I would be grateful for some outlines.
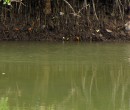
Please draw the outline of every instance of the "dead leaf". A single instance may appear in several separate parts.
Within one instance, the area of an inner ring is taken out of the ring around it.
[[[99,32],[101,30],[97,29],[96,32]]]
[[[76,40],[78,40],[79,42],[80,39],[77,35]]]
[[[112,32],[112,31],[108,29],[105,30],[110,33]]]
[[[65,39],[68,41],[69,39],[70,38]]]
[[[31,26],[29,29],[28,27],[28,31],[32,31],[32,30]]]
[[[65,37],[61,38],[64,40],[65,40]]]
[[[14,28],[15,31],[19,31],[19,28]]]
[[[95,35],[93,32],[92,35]]]
[[[60,12],[60,16],[63,16],[64,14],[64,12]]]

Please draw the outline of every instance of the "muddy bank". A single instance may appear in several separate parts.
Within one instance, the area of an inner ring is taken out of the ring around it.
[[[44,41],[42,40],[51,41],[121,41],[119,40],[125,41],[129,41],[130,37],[129,32],[126,31],[124,26],[128,19],[128,15],[130,14],[130,8],[129,1],[125,1],[121,3],[115,2],[115,0],[96,1],[84,0],[64,0],[62,1],[56,0],[57,2],[52,1],[54,0],[24,0],[18,3],[14,0],[16,2],[12,2],[10,6],[6,5],[8,4],[3,5],[1,1],[0,4],[0,40],[5,40],[9,41],[9,40],[13,41],[18,40],[23,40],[30,41],[28,40],[39,41]]]
[[[24,22],[24,20],[18,21],[12,21],[8,20],[0,23],[0,40],[12,41],[16,41],[18,40],[23,41],[21,40],[28,41],[72,41],[130,41],[130,36],[129,34],[125,29],[124,25],[127,21],[127,17],[126,20],[125,20],[109,18],[108,17],[100,20],[96,20],[92,18],[88,18],[92,20],[91,21],[87,20],[87,21],[83,18],[73,18],[68,20],[66,24],[63,18],[62,19],[61,17],[57,24],[57,22],[54,18],[50,17],[48,20],[48,24],[46,26],[44,23],[40,23],[40,25],[36,20],[32,20],[28,22]]]
[[[127,16],[130,15],[130,5],[129,0],[121,1],[121,2],[113,0],[103,0],[105,1],[97,0],[75,0],[61,0],[63,1],[57,0],[56,1],[50,0],[13,0],[9,6],[8,3],[4,4],[0,1],[0,40],[8,40],[6,41],[13,40],[24,40],[28,41],[30,40],[37,41],[41,41],[45,40],[50,41],[121,41],[129,41],[130,39],[130,32],[126,31],[124,26],[126,22],[130,21],[130,17]]]

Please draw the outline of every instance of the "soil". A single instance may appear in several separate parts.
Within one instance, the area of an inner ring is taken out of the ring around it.
[[[39,25],[38,26],[35,20],[31,20],[30,22],[26,22],[25,24],[24,20],[19,22],[7,20],[3,22],[0,22],[0,40],[13,41],[19,41],[17,40],[24,41],[67,41],[130,41],[130,32],[126,31],[124,26],[127,21],[127,18],[126,20],[106,18],[103,19],[98,21],[99,20],[91,20],[91,22],[86,22],[84,19],[80,18],[77,21],[77,18],[74,22],[74,19],[70,20],[69,19],[69,24],[65,24],[65,22],[61,20],[56,24],[51,18],[50,22],[49,20],[47,25],[42,24],[42,23]],[[52,22],[51,24],[48,23]]]

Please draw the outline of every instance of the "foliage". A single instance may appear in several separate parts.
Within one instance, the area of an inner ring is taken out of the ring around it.
[[[3,3],[5,5],[11,5],[11,0],[4,0]]]

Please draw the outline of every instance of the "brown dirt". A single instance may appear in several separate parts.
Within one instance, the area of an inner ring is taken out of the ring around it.
[[[43,27],[43,25],[37,26],[36,24],[35,26],[35,21],[29,23],[19,22],[21,23],[15,22],[1,22],[0,25],[0,40],[8,40],[6,41],[12,40],[10,41],[22,40],[31,41],[29,40],[36,41],[77,41],[130,41],[130,36],[129,32],[125,31],[124,25],[126,21],[126,20],[108,19],[103,19],[102,21],[98,21],[94,20],[86,23],[85,20],[79,18],[78,23],[79,24],[75,24],[75,22],[73,22],[68,25],[69,24],[65,25],[65,24],[61,22],[60,25],[55,25],[55,23],[53,21],[50,26],[49,23],[47,27]]]

